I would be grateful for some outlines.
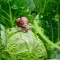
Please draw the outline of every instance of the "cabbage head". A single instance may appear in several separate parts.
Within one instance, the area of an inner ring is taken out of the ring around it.
[[[15,28],[9,28],[11,29],[7,29],[7,44],[6,51],[9,52],[10,55],[12,60],[45,60],[47,58],[47,54],[46,49],[42,41],[30,30],[29,31],[24,33],[24,32],[19,31]]]

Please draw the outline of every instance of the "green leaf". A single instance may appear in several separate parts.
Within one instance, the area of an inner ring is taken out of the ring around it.
[[[6,47],[6,38],[5,31],[5,27],[4,26],[0,24],[1,28],[1,42],[3,47]]]
[[[0,51],[0,60],[11,60],[11,58],[9,53],[5,51]]]
[[[38,11],[38,13],[43,13],[45,9],[46,5],[48,1],[46,0],[34,0],[35,8],[36,11]]]
[[[13,4],[12,9],[18,9],[17,5]]]
[[[55,21],[59,21],[59,17],[60,18],[58,14],[56,14],[55,17]]]
[[[34,1],[32,0],[27,0],[28,6],[29,11],[33,11],[35,7]]]
[[[49,60],[60,60],[60,59],[46,59]]]

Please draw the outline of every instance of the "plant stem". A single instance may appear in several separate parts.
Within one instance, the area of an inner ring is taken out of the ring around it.
[[[50,22],[51,29],[51,33],[52,43],[54,39],[54,36],[52,24],[51,19]]]
[[[50,42],[52,41],[48,39],[43,33],[40,29],[40,26],[39,28],[37,20],[34,20],[34,25],[37,33],[39,33],[39,34],[45,41],[51,45],[52,45],[52,47],[60,49],[60,46],[57,45],[52,42]]]
[[[60,17],[59,16],[58,7],[59,3],[57,4],[57,8],[58,20],[58,41],[56,42],[59,42],[60,38],[60,29],[59,24],[60,26],[59,19]]]
[[[13,22],[12,15],[10,3],[10,0],[9,1],[9,7],[10,19],[11,27],[13,27]]]
[[[44,5],[43,12],[43,14],[46,6],[47,1],[45,0]]]

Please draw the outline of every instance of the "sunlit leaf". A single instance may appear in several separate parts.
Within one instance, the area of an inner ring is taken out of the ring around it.
[[[1,42],[3,47],[6,47],[6,37],[5,32],[5,28],[2,24],[1,26]]]

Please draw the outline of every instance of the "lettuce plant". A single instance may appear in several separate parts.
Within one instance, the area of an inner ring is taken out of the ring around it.
[[[24,33],[24,32],[19,31],[15,28],[9,28],[11,29],[7,29],[7,34],[6,32],[7,36],[7,44],[6,51],[9,52],[10,55],[12,60],[43,60],[47,58],[47,53],[45,47],[43,43],[38,37],[39,36],[36,36],[30,29],[29,31]]]

